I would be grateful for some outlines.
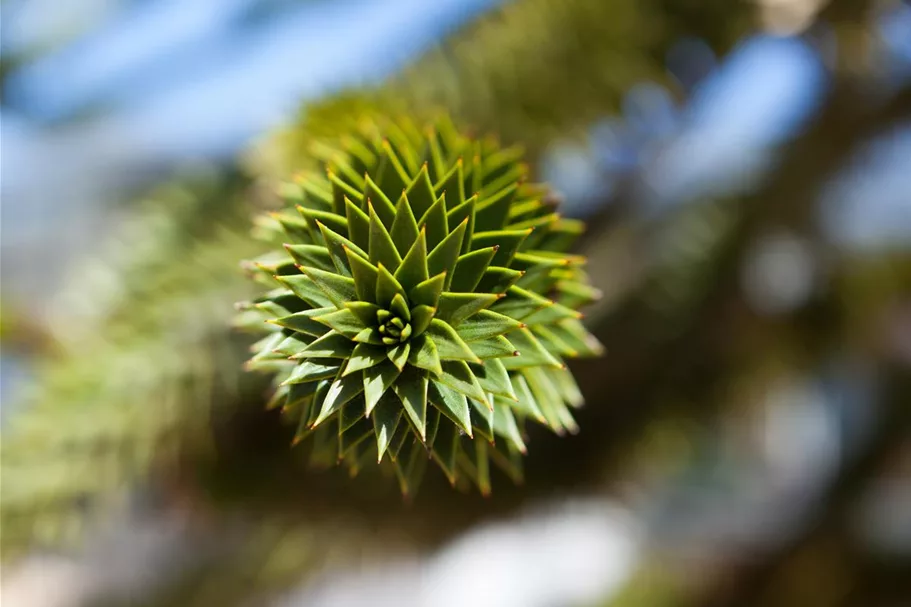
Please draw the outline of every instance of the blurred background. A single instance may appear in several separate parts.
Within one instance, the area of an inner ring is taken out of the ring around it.
[[[2,518],[2,597],[9,606],[155,605],[402,606],[899,606],[911,602],[911,4],[897,0],[194,0],[3,0],[0,51],[2,161],[0,502]],[[288,450],[289,430],[266,406],[268,382],[240,370],[249,340],[229,328],[233,303],[251,292],[237,262],[256,252],[249,221],[282,179],[307,163],[306,142],[344,127],[344,118],[364,107],[424,113],[441,106],[475,129],[526,145],[534,173],[564,194],[564,213],[588,221],[580,249],[603,299],[586,311],[587,325],[607,347],[607,357],[571,365],[587,398],[577,437],[559,438],[529,427],[530,453],[521,487],[501,475],[490,498],[453,492],[441,474],[428,478],[414,502],[405,505],[390,479],[309,467],[303,450]]]

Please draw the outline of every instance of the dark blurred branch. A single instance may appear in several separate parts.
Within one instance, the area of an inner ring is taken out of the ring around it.
[[[836,22],[852,24],[864,22],[869,15],[876,3],[870,0],[829,0],[820,11],[817,16],[817,22]]]
[[[679,377],[702,368],[715,377],[723,376],[725,364],[725,348],[742,315],[737,312],[744,307],[740,291],[740,273],[745,252],[757,236],[770,229],[789,227],[799,232],[814,231],[818,199],[823,188],[864,144],[911,116],[911,88],[904,89],[884,105],[876,103],[867,93],[867,88],[851,82],[835,82],[825,108],[812,126],[784,150],[776,169],[756,192],[731,204],[737,204],[741,217],[725,251],[717,256],[714,280],[672,341],[663,344],[645,343],[637,332],[650,324],[647,312],[636,298],[597,329],[597,336],[607,345],[611,363],[607,372],[597,361],[581,361],[576,367],[580,383],[585,386],[590,401],[597,405],[584,410],[581,426],[604,428],[608,434],[593,436],[583,433],[566,447],[586,452],[573,454],[572,462],[592,461],[591,455],[603,452],[604,444],[613,444],[618,454],[651,417],[660,398],[645,398],[651,385],[662,385],[656,380],[672,373]],[[597,238],[598,229],[590,231]]]
[[[820,515],[811,517],[813,522],[760,559],[727,574],[721,587],[698,603],[703,607],[748,607],[752,605],[781,605],[781,585],[790,578],[789,573],[796,557],[803,547],[818,543],[828,535],[836,535],[848,516],[851,508],[908,438],[911,430],[911,411],[906,404],[911,391],[911,376],[904,367],[892,363],[884,369],[882,391],[875,427],[863,448],[846,460],[839,474],[820,496]]]
[[[604,323],[597,335],[606,343],[612,360],[609,370],[592,362],[578,365],[577,374],[594,406],[585,411],[581,426],[604,429],[599,435],[583,434],[565,446],[573,454],[561,453],[560,458],[602,466],[607,444],[615,459],[622,456],[666,402],[668,388],[690,386],[694,391],[684,396],[691,402],[706,402],[730,370],[729,346],[747,330],[745,323],[760,331],[766,321],[747,312],[740,290],[740,275],[746,251],[757,236],[770,229],[786,228],[812,237],[816,233],[817,202],[824,187],[868,143],[911,117],[911,88],[904,89],[884,103],[877,102],[862,83],[837,80],[817,121],[785,150],[775,170],[756,192],[732,204],[739,205],[741,218],[725,252],[717,256],[714,279],[680,332],[664,344],[644,343],[636,333],[651,324],[637,299]],[[836,526],[847,507],[908,432],[908,413],[897,402],[911,393],[901,369],[889,368],[883,419],[864,452],[847,464],[821,500],[822,523],[800,531],[782,546],[745,570],[724,575],[724,585],[705,600],[709,606],[754,604],[782,573],[783,561]],[[823,352],[844,328],[825,326],[800,336],[807,351]],[[536,445],[535,453],[543,459],[554,458]],[[596,474],[596,470],[574,470],[577,475]],[[838,307],[837,300],[827,304]]]

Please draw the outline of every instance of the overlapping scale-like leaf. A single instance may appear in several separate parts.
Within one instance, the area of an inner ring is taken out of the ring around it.
[[[298,420],[295,441],[311,440],[314,464],[344,463],[355,473],[371,459],[394,467],[403,493],[414,495],[430,455],[454,486],[473,482],[483,493],[490,490],[490,461],[516,480],[521,479],[521,456],[526,450],[525,421],[530,419],[560,433],[577,431],[571,409],[582,405],[582,396],[563,359],[601,354],[601,346],[583,327],[577,309],[599,297],[584,271],[584,259],[566,252],[583,228],[579,221],[560,218],[548,187],[526,183],[527,169],[517,148],[500,149],[492,140],[463,138],[448,120],[442,119],[422,131],[406,120],[365,124],[362,131],[336,141],[314,142],[313,156],[326,164],[325,174],[301,174],[279,190],[289,209],[258,220],[256,232],[276,242],[276,251],[245,265],[255,279],[272,289],[240,308],[244,326],[260,326],[266,337],[256,343],[248,367],[275,374],[277,389],[270,402]]]

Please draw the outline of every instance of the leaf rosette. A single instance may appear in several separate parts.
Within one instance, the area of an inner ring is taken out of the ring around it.
[[[276,388],[271,403],[297,422],[295,442],[310,437],[316,462],[344,461],[355,473],[370,461],[392,462],[404,494],[414,494],[429,454],[454,485],[473,481],[485,494],[490,489],[490,461],[519,481],[522,455],[526,452],[524,425],[529,418],[561,434],[578,429],[570,410],[582,404],[582,396],[563,358],[600,355],[601,345],[583,328],[577,309],[598,297],[584,270],[585,258],[566,252],[583,229],[582,223],[556,214],[556,199],[546,186],[529,183],[521,150],[461,135],[448,120],[442,119],[422,130],[406,120],[367,123],[340,141],[314,143],[312,153],[325,166],[325,173],[302,173],[281,188],[289,209],[259,219],[257,232],[277,245],[276,250],[247,264],[253,276],[270,289],[256,301],[242,304],[238,324],[268,333],[254,345],[250,368],[275,373]]]

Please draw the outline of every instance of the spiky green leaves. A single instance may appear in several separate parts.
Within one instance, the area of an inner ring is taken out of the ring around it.
[[[370,127],[336,145],[320,143],[314,151],[327,160],[326,175],[301,177],[281,190],[292,208],[263,223],[271,227],[277,252],[253,263],[261,280],[270,279],[274,288],[244,310],[246,321],[267,320],[259,327],[271,333],[256,344],[249,366],[276,374],[277,390],[274,401],[298,422],[296,442],[312,434],[315,461],[343,460],[356,472],[366,460],[392,461],[404,493],[414,494],[429,453],[453,484],[472,481],[484,492],[489,490],[489,459],[514,478],[520,478],[519,455],[525,452],[524,421],[529,418],[561,433],[577,430],[570,409],[582,404],[581,396],[562,358],[598,355],[601,346],[582,328],[576,308],[596,297],[583,270],[584,259],[565,252],[580,231],[578,222],[561,219],[545,199],[547,188],[525,184],[525,170],[515,150],[501,150],[491,141],[472,141],[460,135],[444,120],[422,132],[405,121]]]

